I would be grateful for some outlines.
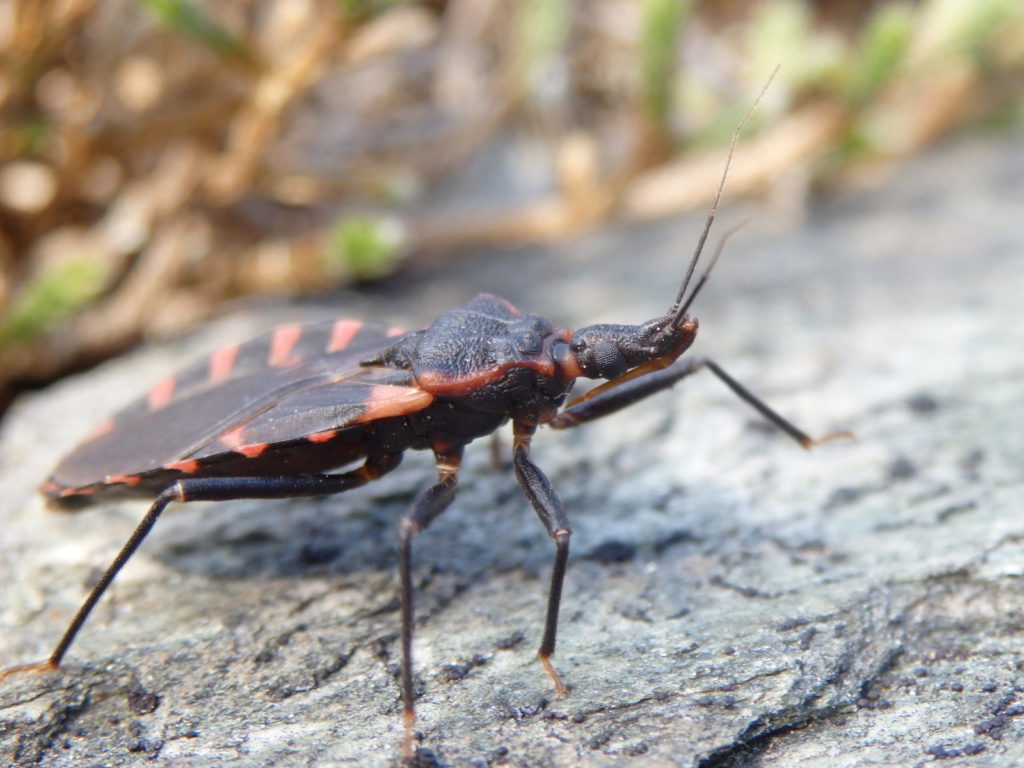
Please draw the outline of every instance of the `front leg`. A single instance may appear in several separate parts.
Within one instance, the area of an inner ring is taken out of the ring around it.
[[[530,441],[537,426],[515,422],[513,453],[515,475],[523,491],[555,543],[556,551],[549,594],[544,633],[538,655],[559,696],[565,695],[566,688],[550,660],[555,649],[559,609],[569,549],[569,541],[572,532],[561,503],[544,474],[529,456]]]
[[[812,438],[774,410],[729,375],[715,362],[707,358],[695,357],[680,360],[669,367],[627,380],[617,385],[615,381],[610,381],[570,403],[568,407],[547,423],[555,429],[566,429],[615,412],[653,394],[669,388],[680,380],[705,368],[711,371],[738,396],[754,408],[771,423],[807,449],[838,437],[852,438],[852,434],[844,431],[830,434],[820,439]]]

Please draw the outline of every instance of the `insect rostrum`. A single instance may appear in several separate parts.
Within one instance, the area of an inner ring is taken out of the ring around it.
[[[56,668],[104,592],[171,501],[266,499],[334,494],[356,488],[396,468],[407,449],[433,451],[438,478],[414,500],[398,527],[401,606],[401,694],[405,718],[404,754],[411,754],[415,707],[412,668],[413,596],[412,542],[455,498],[464,446],[512,421],[514,476],[554,543],[555,555],[539,656],[559,695],[566,689],[550,660],[555,649],[560,599],[572,532],[567,514],[547,477],[530,456],[531,440],[540,424],[563,430],[612,413],[706,368],[805,448],[815,442],[749,392],[709,358],[681,358],[694,340],[699,324],[688,313],[721,249],[692,288],[688,288],[717,208],[717,198],[677,296],[665,314],[638,325],[590,325],[574,331],[559,329],[538,315],[523,314],[505,300],[485,294],[443,314],[422,330],[403,332],[347,318],[309,326],[287,325],[246,343],[222,349],[152,388],[144,397],[100,426],[61,462],[41,489],[54,506],[69,510],[128,496],[154,499],[149,510],[86,599],[47,661],[7,670]],[[567,395],[578,377],[607,381],[566,405]],[[357,462],[359,466],[337,474],[330,471]]]

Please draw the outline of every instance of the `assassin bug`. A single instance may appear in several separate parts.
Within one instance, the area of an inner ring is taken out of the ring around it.
[[[531,440],[539,424],[564,430],[619,410],[705,368],[805,449],[817,443],[706,358],[678,359],[693,343],[699,323],[687,314],[722,251],[721,244],[691,291],[690,285],[717,211],[735,144],[750,111],[736,128],[713,204],[675,299],[665,314],[639,325],[594,324],[575,331],[557,329],[542,317],[521,313],[505,300],[486,294],[443,314],[423,330],[404,332],[348,319],[313,325],[281,327],[242,345],[228,347],[152,388],[142,399],[106,421],[60,463],[41,490],[53,506],[69,511],[113,499],[142,497],[156,500],[88,595],[47,661],[5,671],[57,668],[89,614],[169,503],[176,501],[290,498],[340,493],[362,485],[396,468],[406,449],[432,450],[439,477],[417,497],[397,528],[401,605],[401,692],[405,721],[404,755],[410,755],[414,722],[412,540],[453,502],[464,446],[512,420],[514,476],[556,546],[539,658],[559,695],[567,690],[551,662],[571,533],[568,518],[548,479],[530,457]],[[607,380],[562,407],[577,378]],[[356,468],[336,474],[327,471],[362,460]]]

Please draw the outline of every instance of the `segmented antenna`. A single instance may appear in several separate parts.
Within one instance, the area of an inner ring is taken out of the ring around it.
[[[715,251],[709,263],[687,299],[683,303],[677,311],[675,317],[679,319],[685,316],[688,310],[706,282],[711,272],[722,253],[729,239],[737,232],[749,223],[749,219],[743,221],[729,229],[720,239]]]
[[[684,297],[701,256],[704,247],[712,225],[715,220],[736,145],[742,130],[756,109],[780,69],[776,67],[756,98],[735,128],[732,134],[725,165],[712,206],[707,216],[703,230],[687,269],[686,275],[675,300],[667,314],[678,319],[683,316],[706,281],[724,247],[725,242],[736,229],[732,230],[724,237],[710,263],[690,295],[684,302]]]

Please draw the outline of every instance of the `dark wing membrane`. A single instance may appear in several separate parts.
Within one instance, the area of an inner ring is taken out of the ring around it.
[[[182,458],[202,459],[233,450],[259,455],[268,445],[312,438],[316,441],[326,441],[334,437],[334,433],[344,428],[392,416],[401,416],[423,409],[433,401],[433,396],[414,385],[411,373],[379,367],[360,368],[356,373],[292,391],[276,399],[267,409],[255,410]]]
[[[300,363],[329,357],[347,359],[350,354],[366,355],[383,348],[382,343],[401,333],[381,325],[345,318],[337,320],[303,325],[283,325],[241,344],[224,347],[157,384],[144,396],[128,406],[115,416],[117,423],[164,408],[175,402],[224,385],[229,382],[266,374],[278,368],[291,368]]]
[[[121,412],[72,452],[56,468],[50,481],[61,488],[78,488],[103,482],[107,477],[137,475],[198,454],[228,450],[218,439],[297,397],[326,386],[348,403],[351,418],[358,398],[366,394],[364,381],[345,396],[345,381],[371,370],[359,366],[359,361],[376,354],[394,341],[383,326],[358,325],[354,333],[337,333],[338,322],[303,326],[286,326],[287,337],[278,329],[235,348],[220,351],[153,388],[150,393]],[[333,423],[321,423],[311,417],[302,423],[313,433],[337,427]],[[263,418],[260,435],[269,436],[273,433],[272,423]],[[293,439],[291,427],[281,432],[285,439]],[[344,406],[332,414],[345,418]],[[293,416],[293,427],[303,421]]]

